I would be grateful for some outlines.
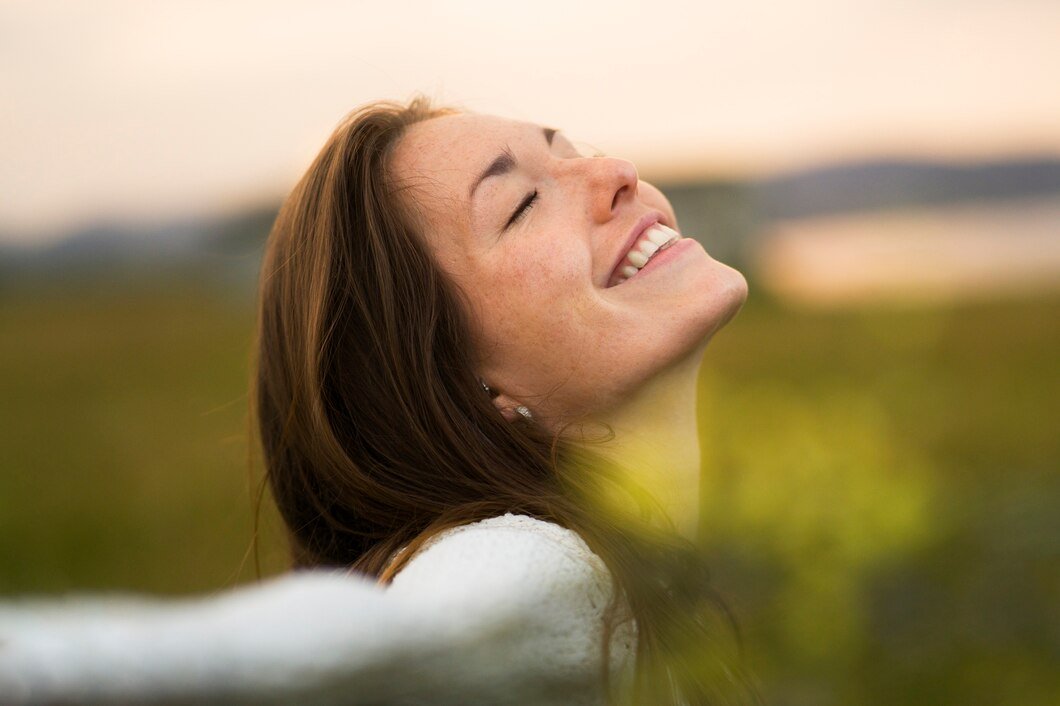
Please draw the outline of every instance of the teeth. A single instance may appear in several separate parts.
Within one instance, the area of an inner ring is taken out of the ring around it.
[[[661,246],[646,238],[638,242],[638,249],[650,258],[659,248]]]
[[[614,286],[620,284],[636,274],[656,253],[667,248],[682,237],[673,229],[661,223],[657,223],[647,229],[627,255],[626,264],[617,272]]]
[[[654,244],[658,246],[662,246],[673,238],[673,231],[660,224],[656,224],[648,230],[646,234],[648,239]]]
[[[647,262],[650,257],[637,249],[633,249],[628,253],[627,258],[630,263],[637,268],[642,268]]]

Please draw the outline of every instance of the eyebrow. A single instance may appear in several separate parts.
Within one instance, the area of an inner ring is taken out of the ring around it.
[[[514,170],[517,164],[516,158],[508,146],[505,146],[503,153],[494,159],[469,187],[469,203],[473,198],[475,193],[482,182],[488,178],[505,174]],[[550,148],[557,129],[547,127],[543,127],[542,132]]]

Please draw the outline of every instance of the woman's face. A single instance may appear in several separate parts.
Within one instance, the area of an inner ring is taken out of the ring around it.
[[[390,175],[422,223],[425,238],[439,265],[465,293],[470,310],[479,375],[492,387],[528,406],[539,420],[558,420],[607,412],[660,371],[701,351],[713,333],[731,318],[746,299],[746,282],[739,272],[711,258],[696,240],[684,237],[654,253],[640,272],[618,284],[623,268],[644,260],[628,256],[632,247],[650,253],[641,232],[663,242],[670,234],[650,228],[656,222],[678,230],[672,206],[658,189],[640,180],[633,164],[619,159],[581,155],[562,132],[492,116],[460,113],[413,124],[396,145]]]

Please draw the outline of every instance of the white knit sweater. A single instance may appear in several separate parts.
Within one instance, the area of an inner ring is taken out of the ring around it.
[[[575,532],[530,517],[507,514],[447,531],[427,544],[385,589],[365,578],[342,572],[299,572],[206,598],[165,602],[132,597],[80,597],[0,603],[0,703],[102,702],[354,704],[604,703],[601,682],[603,619],[613,586],[607,569]],[[636,635],[632,620],[617,624],[611,643],[611,675],[620,691],[631,679]]]

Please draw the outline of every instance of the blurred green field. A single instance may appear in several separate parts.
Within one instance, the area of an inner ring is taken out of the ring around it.
[[[711,345],[703,376],[704,530],[717,582],[740,616],[749,653],[771,704],[1060,704],[1060,461],[1057,404],[1059,398],[1060,298],[917,308],[826,312],[793,311],[755,294],[739,317]],[[247,382],[253,330],[252,295],[194,277],[163,276],[0,284],[0,593],[124,590],[171,594],[214,590],[255,578],[251,548],[255,476],[248,472]],[[266,504],[260,555],[265,575],[284,568],[279,526]]]
[[[713,345],[704,379],[703,431],[708,472],[705,484],[705,529],[716,577],[743,619],[748,645],[775,704],[1060,704],[1060,376],[1060,299],[1050,299],[914,309],[816,313],[788,311],[768,302],[753,302]]]
[[[173,593],[207,591],[254,578],[253,557],[244,562],[253,535],[252,488],[259,482],[249,474],[247,389],[254,317],[251,293],[237,295],[215,284],[166,275],[159,279],[140,276],[56,283],[9,283],[0,290],[0,411],[0,589],[3,593],[111,589]],[[265,574],[283,568],[283,548],[276,531],[264,537],[261,555]],[[277,527],[266,506],[262,514],[266,532]]]

